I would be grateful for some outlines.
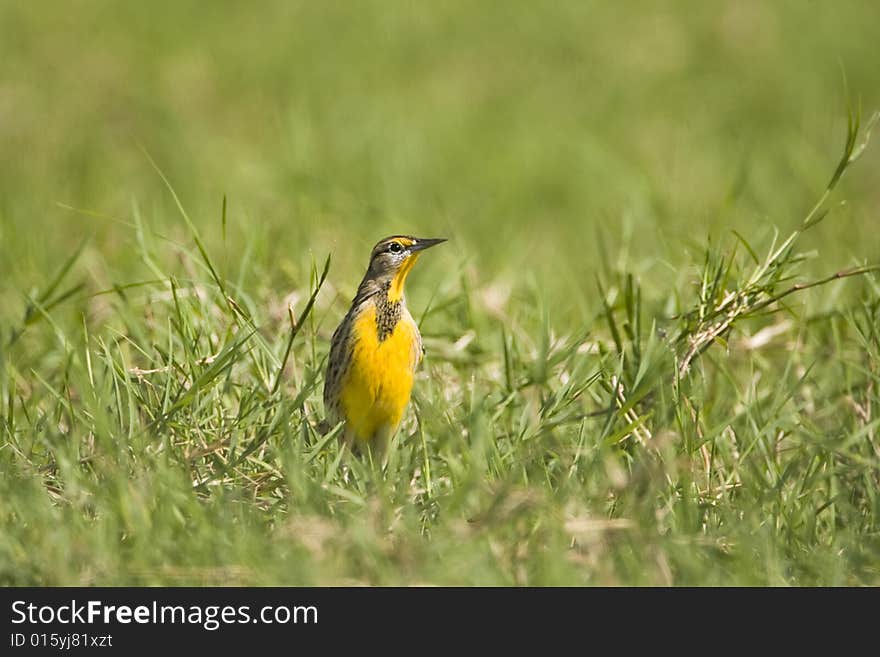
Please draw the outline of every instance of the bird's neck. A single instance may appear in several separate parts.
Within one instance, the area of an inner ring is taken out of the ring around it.
[[[406,259],[391,279],[388,291],[388,296],[393,302],[403,298],[405,281],[409,273],[412,269],[418,259],[418,254],[414,254]]]
[[[361,283],[354,301],[352,308],[363,309],[367,303],[375,308],[375,316],[377,335],[380,342],[390,335],[400,320],[406,307],[404,295],[393,295],[394,282],[392,278],[381,281],[365,278]]]
[[[388,281],[382,286],[377,294],[373,296],[373,300],[376,310],[376,325],[378,338],[380,342],[389,336],[397,325],[401,318],[405,305],[404,297],[402,295],[395,297],[391,294],[393,289],[393,281]]]

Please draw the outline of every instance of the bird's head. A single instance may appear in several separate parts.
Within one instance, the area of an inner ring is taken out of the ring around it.
[[[381,285],[389,283],[388,297],[392,301],[396,301],[402,298],[405,280],[418,258],[421,251],[446,241],[446,239],[430,239],[399,235],[386,238],[378,242],[372,250],[369,267],[365,278]]]

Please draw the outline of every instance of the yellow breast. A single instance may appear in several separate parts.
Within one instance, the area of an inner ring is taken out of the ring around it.
[[[421,357],[421,342],[417,327],[408,312],[404,309],[398,322],[391,333],[382,340],[378,337],[376,307],[370,306],[363,311],[352,326],[352,358],[341,385],[340,402],[349,429],[357,440],[370,441],[380,433],[393,434],[400,422],[410,397],[416,367]]]

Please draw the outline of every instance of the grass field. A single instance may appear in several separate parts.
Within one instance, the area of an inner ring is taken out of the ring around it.
[[[865,2],[688,2],[668,4],[575,2],[122,3],[78,2],[0,4],[0,542],[0,583],[8,585],[363,584],[574,585],[880,585],[880,274],[880,143],[861,150],[871,112],[880,107],[880,4]],[[373,242],[394,232],[451,239],[422,257],[408,284],[409,307],[421,325],[427,352],[404,427],[385,471],[342,452],[333,433],[321,436],[323,368],[330,338],[360,280]]]

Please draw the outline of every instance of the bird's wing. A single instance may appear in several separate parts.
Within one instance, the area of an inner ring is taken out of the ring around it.
[[[348,345],[351,338],[352,316],[351,311],[343,320],[334,332],[332,338],[323,393],[325,412],[331,422],[337,422],[339,418],[338,399],[339,395],[333,392],[339,390],[340,383],[350,364],[351,358],[351,350]]]

